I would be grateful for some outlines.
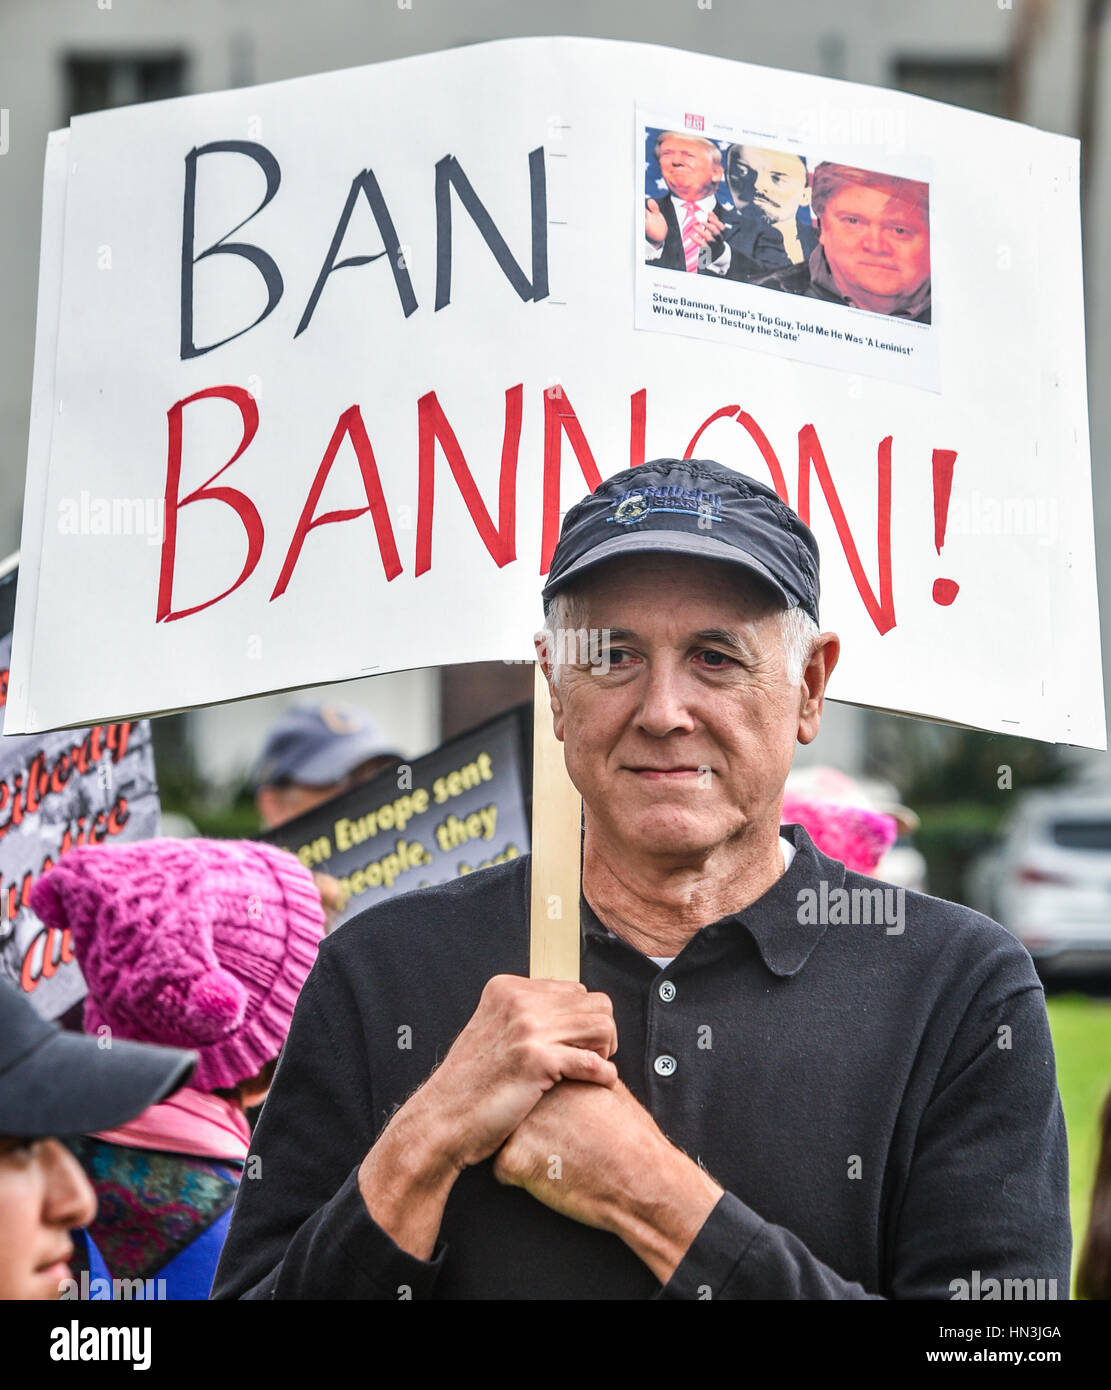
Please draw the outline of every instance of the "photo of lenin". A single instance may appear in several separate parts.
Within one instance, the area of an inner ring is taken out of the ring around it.
[[[818,244],[803,262],[781,268],[756,281],[759,285],[927,324],[931,322],[930,242],[928,200],[929,192],[927,183],[824,161],[815,168],[811,182],[811,210],[818,223]]]

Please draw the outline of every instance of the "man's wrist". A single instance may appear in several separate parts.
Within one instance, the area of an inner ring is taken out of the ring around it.
[[[357,1184],[370,1217],[403,1249],[423,1260],[431,1258],[447,1198],[461,1169],[453,1157],[434,1115],[411,1101],[396,1113],[360,1165]]]
[[[724,1189],[700,1166],[662,1136],[660,1151],[640,1166],[636,1183],[630,1183],[627,1191],[606,1204],[605,1228],[618,1235],[651,1270],[661,1284],[666,1283],[680,1263],[707,1219],[724,1193]]]

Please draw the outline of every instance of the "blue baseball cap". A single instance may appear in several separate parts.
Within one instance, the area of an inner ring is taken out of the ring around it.
[[[270,729],[252,778],[255,789],[292,782],[308,786],[327,786],[341,781],[363,763],[378,757],[389,757],[402,761],[401,756],[369,714],[359,707],[341,703],[294,707],[283,714]]]
[[[566,513],[542,595],[546,612],[554,594],[602,562],[628,555],[650,553],[687,555],[736,565],[761,582],[787,607],[801,607],[818,625],[819,551],[813,533],[770,487],[710,460],[683,460],[657,459],[613,475]]]

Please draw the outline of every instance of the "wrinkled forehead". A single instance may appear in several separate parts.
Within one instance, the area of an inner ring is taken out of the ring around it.
[[[894,195],[886,188],[863,185],[847,184],[828,198],[827,211],[835,206],[838,212],[853,211],[865,216],[881,218],[888,221],[897,221],[924,228],[928,225],[926,211],[913,201]]]
[[[806,169],[801,157],[793,154],[744,145],[740,149],[740,158],[743,163],[753,168],[786,175],[803,181],[806,176]]]

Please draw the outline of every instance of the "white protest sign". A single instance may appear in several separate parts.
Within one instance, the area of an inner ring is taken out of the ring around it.
[[[691,453],[768,481],[813,526],[822,550],[822,620],[844,640],[834,698],[1050,740],[1105,747],[1087,429],[1076,142],[909,96],[650,46],[559,38],[503,41],[301,80],[81,117],[50,149],[23,561],[6,727],[23,732],[188,707],[287,688],[433,664],[531,657],[542,583],[563,511],[604,477],[648,458]],[[709,194],[688,186],[708,140],[717,151]]]

